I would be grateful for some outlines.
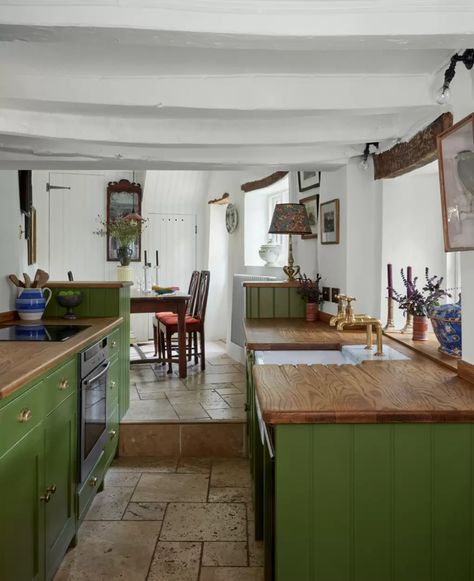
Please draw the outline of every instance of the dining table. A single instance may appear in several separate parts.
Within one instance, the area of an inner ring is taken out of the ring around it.
[[[191,295],[178,292],[167,294],[158,294],[154,292],[149,292],[133,290],[131,294],[130,303],[130,314],[145,313],[172,312],[177,314],[178,340],[178,356],[179,376],[182,380],[187,377],[186,329],[186,314],[188,303],[191,298]],[[169,360],[161,358],[143,358],[130,362],[135,364],[155,362],[164,362]]]

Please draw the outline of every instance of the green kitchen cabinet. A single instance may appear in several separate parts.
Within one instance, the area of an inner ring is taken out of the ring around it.
[[[42,425],[38,424],[0,458],[0,579],[7,581],[39,581],[44,579],[44,505],[44,442]]]
[[[76,533],[75,501],[77,444],[77,399],[73,393],[46,417],[44,424],[45,490],[50,499],[45,505],[45,555],[46,578],[51,579]]]

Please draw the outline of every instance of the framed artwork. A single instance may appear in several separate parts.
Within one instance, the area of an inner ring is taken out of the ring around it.
[[[32,205],[30,212],[30,234],[28,238],[27,247],[27,257],[28,265],[36,264],[37,258],[37,215],[36,210]]]
[[[437,137],[440,184],[445,252],[474,250],[474,112]]]
[[[298,184],[299,192],[304,192],[314,188],[318,188],[320,185],[320,176],[321,172],[317,171],[298,171]]]
[[[298,201],[305,206],[308,217],[311,227],[311,234],[305,234],[301,235],[301,239],[314,239],[318,237],[318,230],[319,208],[319,194],[303,198]]]
[[[324,203],[320,207],[320,213],[321,217],[320,221],[321,225],[321,244],[339,244],[339,199],[335,199]]]
[[[124,217],[130,214],[135,213],[141,215],[141,208],[142,192],[141,185],[124,179],[117,182],[109,182],[107,189],[107,223],[119,217]],[[117,242],[107,234],[107,261],[119,261],[117,254]],[[139,237],[132,247],[132,254],[131,261],[139,262],[141,259],[141,237]]]

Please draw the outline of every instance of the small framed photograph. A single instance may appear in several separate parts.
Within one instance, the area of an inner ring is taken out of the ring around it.
[[[318,237],[318,230],[319,208],[319,194],[303,198],[298,201],[305,206],[308,217],[311,227],[311,234],[305,234],[301,235],[301,239],[314,239]]]
[[[321,217],[320,221],[321,225],[321,244],[339,244],[339,199],[335,199],[324,203],[320,207],[320,213]]]
[[[299,192],[304,192],[316,188],[320,188],[320,176],[321,172],[317,171],[298,171],[298,184]]]
[[[438,156],[445,250],[446,252],[474,250],[474,112],[438,136]]]

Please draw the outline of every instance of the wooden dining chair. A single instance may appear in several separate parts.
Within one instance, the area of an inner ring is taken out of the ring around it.
[[[186,330],[188,334],[188,353],[193,355],[197,364],[199,356],[201,360],[201,370],[205,370],[205,332],[204,328],[210,280],[210,271],[201,271],[195,307],[194,315],[186,315]],[[166,350],[167,357],[169,364],[168,373],[172,373],[172,351],[178,347],[172,345],[172,339],[178,330],[177,317],[176,313],[162,318],[159,322],[159,343],[161,343],[163,351]],[[199,348],[198,345],[198,334],[199,336]]]
[[[194,313],[197,299],[198,290],[199,288],[200,272],[196,270],[192,272],[188,288],[188,294],[192,297],[188,302],[186,315],[191,315]],[[164,351],[162,351],[162,346],[159,340],[159,322],[165,318],[176,313],[171,312],[160,312],[155,314],[153,321],[153,336],[155,352],[154,356],[164,357]]]

